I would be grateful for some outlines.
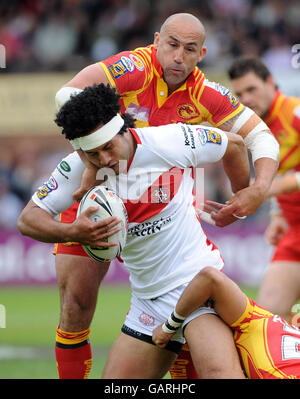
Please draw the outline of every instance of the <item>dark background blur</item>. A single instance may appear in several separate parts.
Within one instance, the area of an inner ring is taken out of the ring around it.
[[[53,121],[55,113],[54,98],[56,91],[76,73],[87,65],[106,58],[117,52],[151,44],[154,33],[168,16],[177,12],[189,12],[199,17],[207,30],[207,54],[200,66],[208,78],[230,87],[226,71],[235,57],[245,54],[261,56],[273,73],[282,91],[287,94],[300,96],[300,71],[295,48],[300,50],[300,0],[175,0],[60,0],[0,0],[0,192],[0,232],[16,231],[16,220],[25,203],[29,200],[33,192],[51,172],[62,157],[72,151],[68,143],[62,137]],[[221,168],[212,167],[206,170],[205,190],[208,198],[223,202],[231,195],[228,185]],[[264,204],[259,212],[249,219],[261,226],[268,221],[268,205]]]

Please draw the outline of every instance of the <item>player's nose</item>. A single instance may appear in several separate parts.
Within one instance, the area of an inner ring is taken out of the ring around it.
[[[174,61],[179,64],[183,62],[184,48],[181,46],[179,46],[176,50],[174,56]]]
[[[103,152],[99,154],[99,160],[102,167],[104,167],[108,166],[112,158],[111,157],[109,154]]]

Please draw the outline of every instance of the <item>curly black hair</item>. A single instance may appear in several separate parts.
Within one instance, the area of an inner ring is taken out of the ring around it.
[[[105,124],[111,120],[121,109],[119,102],[120,96],[114,88],[111,88],[109,85],[101,84],[86,87],[83,91],[76,95],[71,95],[70,100],[65,103],[56,115],[55,123],[60,127],[62,127],[62,134],[64,134],[66,138],[70,140],[87,135],[97,128],[101,124]],[[124,133],[129,127],[134,128],[134,119],[128,114],[123,114],[122,116],[125,122],[119,133]]]

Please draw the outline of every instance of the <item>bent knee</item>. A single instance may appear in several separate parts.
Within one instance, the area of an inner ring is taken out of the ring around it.
[[[202,277],[207,279],[210,283],[217,284],[222,281],[223,277],[222,273],[217,269],[213,267],[209,266],[208,266],[206,267],[205,267],[200,271],[198,275],[202,276]]]

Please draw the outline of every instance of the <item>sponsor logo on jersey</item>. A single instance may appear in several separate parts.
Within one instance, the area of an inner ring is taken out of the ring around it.
[[[205,130],[206,129],[200,128],[196,128],[196,133],[197,131],[198,138],[201,144],[201,145],[205,145],[207,141],[207,136]]]
[[[195,149],[195,141],[194,137],[193,130],[188,126],[181,125],[181,128],[183,132],[184,136],[184,142],[185,146],[189,146],[192,148],[190,149]]]
[[[125,56],[123,56],[122,55],[121,60],[128,70],[129,72],[133,72],[135,68],[133,61],[129,58]]]
[[[229,101],[233,108],[235,108],[240,104],[239,100],[235,97],[229,89],[215,82],[211,82],[206,79],[204,85],[205,83],[205,86],[209,87],[217,91],[223,96],[227,97]]]
[[[148,221],[141,223],[138,224],[128,229],[128,236],[132,236],[143,237],[151,235],[160,232],[164,226],[168,224],[172,221],[172,216],[167,216],[169,217],[161,217],[160,219],[152,221]]]
[[[129,71],[125,63],[121,59],[117,61],[109,66],[108,67],[109,70],[114,79],[117,79],[121,77],[127,73]]]
[[[143,313],[141,313],[139,317],[139,321],[143,324],[147,326],[153,326],[155,321],[154,317],[145,313],[144,311]]]
[[[56,180],[55,180],[53,176],[51,176],[49,180],[41,186],[37,192],[37,195],[40,200],[42,200],[47,197],[50,193],[58,188],[58,184]]]
[[[135,66],[138,70],[143,71],[144,69],[144,64],[143,62],[138,56],[134,54],[130,54],[129,57]]]
[[[71,167],[70,166],[66,161],[62,161],[59,165],[62,170],[66,172],[70,172],[71,171]]]
[[[181,118],[186,119],[191,119],[196,117],[200,114],[197,111],[196,107],[192,104],[182,104],[177,107],[177,113]]]

